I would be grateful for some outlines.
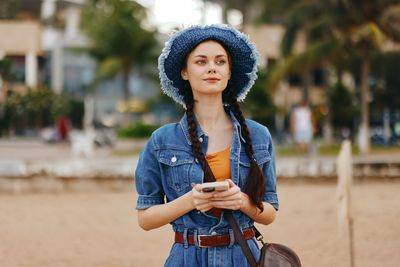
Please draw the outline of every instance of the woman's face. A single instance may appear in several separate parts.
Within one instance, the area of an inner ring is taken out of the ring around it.
[[[214,95],[219,96],[226,87],[231,75],[229,58],[225,49],[218,42],[210,40],[199,44],[188,56],[185,67],[181,70],[181,75],[184,80],[188,80],[191,86],[193,93],[194,99],[207,95]]]

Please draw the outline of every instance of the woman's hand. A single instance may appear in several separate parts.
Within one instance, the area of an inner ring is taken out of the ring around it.
[[[212,198],[215,193],[213,192],[209,192],[205,193],[201,191],[201,189],[200,185],[194,185],[191,192],[192,194],[192,202],[193,208],[198,210],[202,212],[206,212],[212,208],[213,208],[213,206],[211,200]]]
[[[227,179],[230,188],[229,189],[225,191],[217,192],[213,193],[211,200],[212,201],[211,203],[213,207],[233,210],[237,210],[241,209],[244,203],[244,201],[242,193],[240,188],[236,185],[235,185],[231,179]]]

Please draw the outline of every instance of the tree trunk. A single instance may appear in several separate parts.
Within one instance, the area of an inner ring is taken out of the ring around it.
[[[327,66],[324,65],[322,68],[323,76],[323,88],[326,94],[326,107],[328,112],[327,112],[325,120],[323,124],[323,129],[322,127],[324,143],[328,144],[332,144],[333,142],[333,136],[332,115],[330,95],[329,88],[330,90],[330,88],[328,80],[328,73]]]
[[[243,0],[239,1],[239,10],[241,11],[242,15],[242,30],[246,24],[247,25],[249,21],[248,20],[248,4],[250,4],[246,1]]]
[[[129,81],[131,69],[131,66],[129,60],[124,60],[123,64],[122,75],[123,75],[122,79],[123,85],[122,83],[123,89],[123,97],[122,102],[126,104],[127,111],[122,114],[121,120],[120,122],[122,126],[128,126],[131,121],[131,112],[133,112],[129,110],[129,102],[131,99],[129,87]]]
[[[94,129],[93,124],[95,117],[95,100],[94,93],[90,93],[90,94],[85,95],[84,100],[84,108],[83,125],[85,132],[93,131]]]
[[[361,71],[361,123],[359,131],[359,147],[361,154],[367,154],[370,148],[369,127],[369,108],[368,104],[369,92],[369,88],[368,81],[370,69],[369,57],[365,56],[362,60]]]
[[[227,24],[228,24],[228,10],[227,6],[225,2],[223,2],[222,4],[221,2],[222,16],[222,23]]]
[[[122,77],[123,95],[123,101],[129,101],[130,97],[129,84],[130,69],[130,65],[129,61],[124,61],[123,64]]]
[[[311,87],[313,84],[312,77],[313,79],[312,74],[310,71],[306,71],[302,76],[303,90],[303,101],[305,101],[309,104],[311,104],[310,101],[310,91]]]

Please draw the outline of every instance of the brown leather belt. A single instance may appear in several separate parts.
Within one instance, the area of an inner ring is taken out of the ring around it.
[[[197,245],[200,247],[205,247],[224,246],[229,245],[231,240],[229,234],[225,234],[223,235],[197,235]],[[243,230],[243,234],[246,240],[250,239],[254,237],[254,232],[252,228],[248,228]],[[178,243],[184,243],[184,237],[182,233],[175,232],[175,242]],[[187,240],[189,245],[196,245],[194,235],[187,235]]]

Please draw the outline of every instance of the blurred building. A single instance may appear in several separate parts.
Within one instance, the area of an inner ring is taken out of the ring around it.
[[[81,7],[85,0],[19,0],[17,5],[17,9],[14,19],[0,20],[0,49],[2,57],[6,57],[12,61],[11,82],[8,89],[13,90],[17,88],[34,88],[41,85],[45,85],[57,92],[65,91],[75,94],[82,94],[82,90],[93,78],[96,63],[85,53],[74,53],[74,49],[87,47],[89,43],[88,39],[79,31],[79,19]],[[3,8],[7,8],[4,4]]]
[[[262,25],[248,25],[243,29],[250,37],[253,42],[254,40],[261,57],[261,67],[267,67],[277,62],[281,59],[280,48],[281,41],[285,32],[285,28],[281,25],[277,24],[264,24]],[[287,110],[294,105],[300,103],[304,95],[304,77],[293,75],[285,81],[283,81],[274,93],[274,101],[276,105]],[[316,69],[310,75],[307,86],[308,98],[309,102],[314,105],[323,105],[326,100],[326,95],[323,86],[322,70]],[[296,39],[294,47],[294,52],[301,52],[307,47],[305,35],[299,34]]]
[[[20,92],[24,92],[27,87],[36,87],[39,82],[39,78],[42,74],[40,65],[42,65],[44,53],[41,40],[42,26],[38,21],[15,21],[8,20],[4,21],[0,21],[0,59],[4,59],[6,56],[11,62],[12,83],[8,83],[2,82],[0,93],[0,100],[4,99],[6,93],[10,90]]]
[[[34,89],[39,86],[44,85],[56,92],[64,92],[82,99],[87,94],[90,83],[94,80],[97,63],[88,53],[90,41],[80,29],[80,16],[85,0],[22,0],[16,1],[6,0],[0,2],[0,17],[4,18],[8,8],[15,4],[16,10],[12,19],[0,19],[0,59],[5,58],[11,61],[11,76],[9,82],[0,86],[0,102],[8,91],[16,91],[23,92],[30,88]],[[99,84],[96,89],[94,106],[96,120],[106,115],[108,121],[116,121],[112,117],[117,117],[119,103],[122,98],[122,86],[121,77],[117,77]],[[140,102],[155,96],[157,89],[152,82],[138,74],[132,73],[131,83],[132,93]],[[135,105],[141,107],[142,103]]]

